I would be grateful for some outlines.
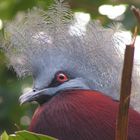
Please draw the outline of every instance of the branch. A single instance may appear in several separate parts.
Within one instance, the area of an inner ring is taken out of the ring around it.
[[[125,55],[124,58],[124,62],[122,76],[121,84],[120,99],[118,115],[117,122],[116,131],[116,135],[115,140],[127,140],[128,136],[128,122],[129,108],[131,92],[131,84],[133,64],[134,54],[134,47],[135,41],[137,34],[137,29],[136,27],[133,39],[131,44],[130,45],[126,45]]]
[[[139,24],[140,24],[140,9],[133,6],[131,6],[131,9],[135,16]]]

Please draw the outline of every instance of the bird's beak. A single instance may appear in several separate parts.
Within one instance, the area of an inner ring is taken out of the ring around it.
[[[48,89],[46,88],[47,89],[39,90],[33,90],[28,92],[21,95],[19,99],[21,105],[28,102],[36,101],[37,99],[41,94],[42,93],[45,91],[46,93]]]
[[[62,91],[74,89],[76,90],[77,89],[90,89],[81,78],[76,78],[64,83],[57,87],[53,87],[41,89],[42,90],[35,89],[24,94],[20,96],[19,100],[21,105],[22,104],[29,102],[36,101],[40,104],[41,104],[45,101],[48,101],[52,97],[58,93],[60,91]]]

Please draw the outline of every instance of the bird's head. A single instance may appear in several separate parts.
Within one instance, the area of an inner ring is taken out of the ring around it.
[[[19,76],[32,75],[33,79],[33,87],[32,91],[24,94],[20,98],[20,102],[23,103],[33,101],[37,101],[41,104],[48,100],[57,94],[62,91],[79,89],[86,90],[84,89],[96,90],[109,95],[115,98],[119,98],[119,93],[121,73],[123,61],[118,49],[119,39],[115,34],[116,34],[115,30],[110,28],[108,29],[103,28],[98,22],[89,21],[84,27],[81,27],[80,23],[75,19],[67,4],[63,2],[59,1],[55,1],[55,4],[50,8],[48,12],[38,9],[34,9],[27,13],[27,15],[22,20],[18,22],[16,21],[7,26],[6,30],[7,34],[7,41],[5,44],[9,46],[4,47],[6,54],[9,59],[11,65]]]
[[[66,94],[66,91],[73,90],[81,89],[82,90],[90,89],[90,86],[89,86],[87,81],[81,76],[82,77],[78,76],[76,78],[76,73],[75,75],[73,71],[65,71],[60,70],[52,71],[51,72],[46,70],[48,73],[45,78],[44,73],[42,73],[41,77],[36,77],[35,82],[34,80],[34,85],[33,90],[23,94],[24,95],[21,95],[19,99],[21,104],[28,102],[35,101],[36,101],[40,104],[42,104],[48,101],[54,96],[60,93],[61,92],[65,91]],[[43,81],[45,82],[40,82]],[[48,75],[50,76],[47,76]]]

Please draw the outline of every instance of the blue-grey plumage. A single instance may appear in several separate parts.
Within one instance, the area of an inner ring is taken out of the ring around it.
[[[121,75],[123,62],[123,55],[118,48],[120,47],[124,48],[124,45],[119,36],[116,35],[117,31],[115,29],[107,28],[109,29],[104,28],[97,22],[90,20],[85,27],[85,31],[81,30],[80,25],[75,26],[74,31],[70,28],[75,25],[76,22],[71,11],[66,3],[55,0],[55,3],[47,12],[36,8],[28,12],[24,18],[18,22],[16,21],[7,25],[6,30],[8,38],[4,49],[11,65],[17,73],[19,77],[20,76],[32,75],[34,83],[34,91],[28,93],[35,95],[41,93],[46,94],[47,89],[51,93],[53,94],[57,91],[71,88],[79,87],[85,89],[97,90],[116,99],[119,99],[119,95]],[[49,87],[57,72],[63,71],[70,75],[72,78],[68,81],[61,85],[53,87]],[[25,94],[20,97],[21,103],[25,102],[29,94]],[[140,98],[138,95],[137,97],[132,99],[132,103],[134,107],[137,107],[135,100]],[[133,95],[137,93],[139,86],[133,88]],[[137,79],[134,79],[134,84],[138,84]],[[136,76],[137,72],[134,72],[134,76]],[[40,92],[43,90],[45,92]],[[75,84],[73,87],[73,83]]]

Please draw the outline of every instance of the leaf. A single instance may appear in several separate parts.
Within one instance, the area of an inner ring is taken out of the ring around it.
[[[44,135],[31,132],[29,132],[25,130],[21,131],[16,132],[16,135],[21,137],[25,139],[23,140],[57,140],[55,138],[48,136]]]
[[[58,139],[48,136],[44,135],[31,132],[29,132],[24,130],[22,131],[18,131],[14,133],[16,134],[12,134],[8,136],[6,132],[4,132],[1,136],[1,140],[56,140]]]
[[[15,134],[11,134],[13,135],[10,135],[8,140],[25,140],[25,139],[19,136],[16,136]]]
[[[9,137],[7,133],[4,131],[0,138],[2,140],[8,140]]]

